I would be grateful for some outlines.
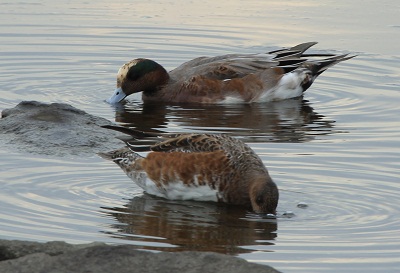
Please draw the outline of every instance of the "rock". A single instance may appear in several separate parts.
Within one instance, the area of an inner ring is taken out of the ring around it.
[[[0,240],[0,261],[22,257],[30,254],[37,253],[44,253],[52,256],[61,254],[66,252],[100,244],[106,245],[102,243],[78,244],[73,245],[62,241],[55,241],[44,243],[34,242],[29,241],[9,240]]]
[[[115,273],[132,272],[151,273],[155,272],[160,273],[178,272],[185,273],[206,273],[210,272],[229,273],[243,272],[250,273],[276,273],[278,271],[268,266],[258,264],[250,263],[242,259],[226,255],[208,252],[201,252],[191,251],[171,253],[172,252],[164,252],[156,253],[137,250],[135,246],[129,245],[112,246],[108,245],[81,245],[73,246],[62,242],[37,245],[39,243],[9,241],[14,247],[7,246],[7,241],[0,241],[3,256],[16,257],[21,253],[21,246],[26,244],[28,249],[38,251],[18,258],[5,260],[0,262],[0,272],[4,273],[13,272],[29,273],[42,272],[55,272],[59,273],[68,272],[89,272],[93,273],[100,272],[111,272]],[[17,250],[17,253],[12,251]]]
[[[0,122],[0,139],[1,143],[10,148],[25,152],[58,156],[69,156],[92,155],[98,152],[112,150],[122,147],[123,143],[114,137],[118,135],[118,133],[99,127],[103,125],[113,124],[104,118],[94,116],[67,104],[57,103],[47,104],[35,101],[23,101],[13,108],[3,110]]]

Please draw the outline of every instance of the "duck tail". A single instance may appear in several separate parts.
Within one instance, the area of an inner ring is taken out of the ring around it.
[[[304,64],[307,68],[311,70],[313,74],[314,75],[318,76],[330,67],[334,66],[335,65],[340,62],[348,60],[352,58],[356,57],[356,55],[352,55],[345,54],[341,55],[336,55],[329,58],[324,59],[316,61],[311,61],[307,62]]]
[[[151,146],[160,140],[161,134],[157,133],[145,132],[121,126],[111,125],[105,125],[100,127],[113,130],[123,133],[128,136],[118,136],[117,138],[123,141],[129,148],[131,150],[135,152],[144,152],[151,151]]]
[[[134,152],[128,147],[124,147],[113,151],[105,152],[101,152],[97,154],[104,159],[115,162],[115,163],[119,165],[123,162],[127,163],[128,162],[133,162],[140,158],[144,158],[138,154]]]
[[[131,179],[135,181],[139,181],[140,175],[143,172],[142,161],[144,158],[138,154],[134,152],[128,147],[123,147],[123,148],[116,150],[104,153],[98,153],[99,156],[107,160],[112,161],[118,165]]]
[[[302,85],[303,91],[303,92],[307,90],[311,85],[317,77],[330,67],[331,67],[338,63],[343,61],[348,60],[356,56],[357,55],[353,55],[349,56],[348,54],[344,54],[342,55],[336,55],[325,59],[317,60],[313,60],[307,61],[300,66],[301,67],[306,68],[309,72],[307,73],[311,73],[311,77],[307,80],[303,81]]]
[[[113,130],[129,135],[136,139],[140,139],[152,137],[156,137],[159,135],[155,133],[144,132],[139,130],[137,130],[121,126],[111,125],[104,125],[100,127]]]
[[[329,53],[305,53],[308,49],[318,43],[316,42],[308,42],[299,44],[290,48],[286,48],[273,51],[268,53],[275,54],[274,60],[279,62],[278,66],[284,69],[286,73],[294,70],[300,67],[305,67],[311,70],[313,75],[319,75],[328,68],[338,63],[352,58],[357,55],[350,56],[347,54],[338,55]]]

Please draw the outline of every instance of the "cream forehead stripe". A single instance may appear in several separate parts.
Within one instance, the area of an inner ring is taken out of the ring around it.
[[[117,84],[120,84],[122,81],[126,76],[130,68],[138,63],[139,60],[133,60],[125,64],[118,70],[117,77]]]

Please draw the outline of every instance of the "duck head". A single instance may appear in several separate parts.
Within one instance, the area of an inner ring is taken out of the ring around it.
[[[271,214],[276,215],[276,208],[278,204],[279,196],[279,192],[277,186],[269,176],[259,177],[254,178],[250,184],[249,193],[252,207],[254,212],[260,214],[270,215]]]
[[[168,73],[161,65],[154,61],[148,59],[138,58],[140,59],[135,59],[123,65],[119,70],[117,76],[117,87],[114,92],[114,93],[110,98],[106,100],[108,103],[113,104],[120,102],[131,94],[143,91],[149,96],[159,90],[162,86],[166,84],[169,79]]]

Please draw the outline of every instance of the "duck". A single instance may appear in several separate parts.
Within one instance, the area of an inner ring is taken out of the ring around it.
[[[127,134],[137,140],[145,139],[145,145],[132,144],[132,141],[124,140],[127,144],[120,149],[97,154],[102,158],[114,162],[124,171],[126,175],[148,194],[171,200],[187,200],[216,202],[245,207],[263,216],[275,217],[279,196],[278,187],[271,178],[267,169],[258,155],[244,142],[227,134],[209,134],[193,133],[171,134],[166,133],[162,134],[144,132],[125,127],[113,125],[104,125],[103,128],[114,130]],[[138,153],[147,152],[145,157]],[[156,142],[151,145],[147,142]]]
[[[299,97],[307,90],[318,76],[328,68],[338,63],[356,57],[345,54],[338,55],[330,54],[308,54],[304,52],[318,42],[307,42],[291,47],[259,54],[230,54],[213,57],[199,57],[186,62],[169,72],[160,64],[152,60],[144,58],[138,58],[125,63],[119,70],[117,74],[117,86],[111,97],[105,100],[111,104],[116,104],[122,101],[131,94],[142,92],[142,102],[189,103],[220,104],[266,102],[281,100]]]

